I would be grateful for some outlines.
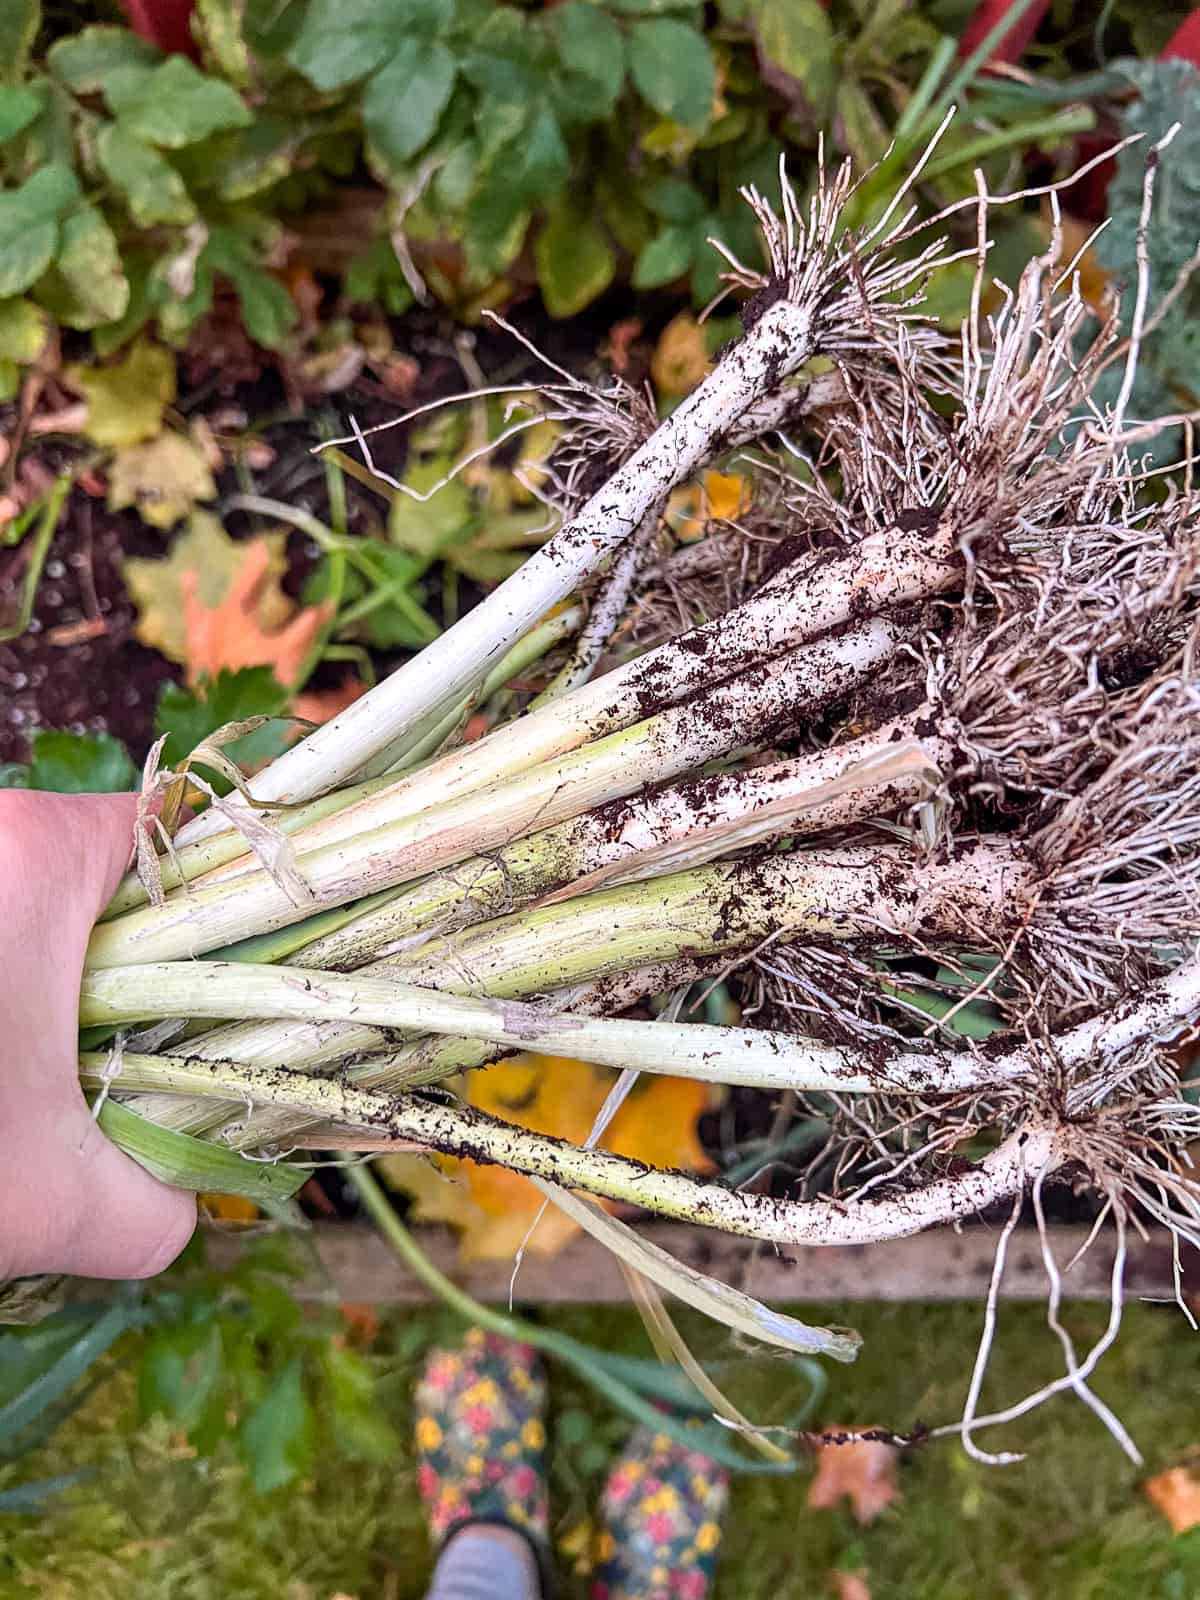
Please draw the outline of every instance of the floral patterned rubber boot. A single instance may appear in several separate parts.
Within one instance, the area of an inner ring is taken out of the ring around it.
[[[698,1451],[690,1451],[667,1436],[639,1427],[608,1477],[602,1501],[603,1525],[592,1600],[705,1600],[713,1578],[730,1478],[726,1470]]]
[[[416,1395],[417,1488],[426,1507],[433,1542],[439,1550],[462,1525],[483,1523],[503,1524],[526,1535],[537,1557],[545,1594],[549,1594],[548,1545],[548,1506],[544,1466],[546,1383],[534,1346],[473,1327],[458,1350],[436,1350],[429,1353]]]

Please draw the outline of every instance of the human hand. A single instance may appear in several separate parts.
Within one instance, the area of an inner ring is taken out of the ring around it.
[[[128,865],[136,815],[134,795],[68,795],[0,791],[0,1281],[36,1273],[63,1273],[100,1278],[146,1278],[172,1263],[192,1235],[197,1214],[194,1196],[160,1183],[116,1148],[97,1127],[79,1086],[77,1036],[80,981],[89,934]]]

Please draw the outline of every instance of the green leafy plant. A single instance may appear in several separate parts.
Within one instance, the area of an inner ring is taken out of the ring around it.
[[[299,320],[281,269],[293,264],[335,274],[347,298],[398,312],[427,292],[466,312],[535,282],[553,316],[574,315],[625,273],[643,290],[686,281],[697,304],[713,294],[721,261],[705,242],[713,234],[753,258],[758,244],[738,188],[774,189],[781,155],[809,156],[823,127],[863,164],[879,159],[899,135],[882,190],[979,65],[975,57],[951,76],[953,44],[929,17],[896,0],[861,0],[837,24],[817,0],[724,0],[710,13],[691,0],[572,0],[547,8],[486,0],[303,0],[198,6],[192,24],[204,66],[161,53],[126,28],[99,22],[60,37],[35,54],[39,0],[15,0],[12,49],[0,90],[0,381],[11,392],[19,369],[41,355],[52,323],[90,332],[100,352],[113,350],[153,319],[164,338],[179,344],[224,294],[235,297],[248,334],[266,348],[283,347]],[[1091,120],[1078,106],[1046,117],[1043,103],[989,88],[942,147],[939,186],[969,186],[972,162],[1076,130]],[[312,241],[311,211],[338,210],[345,181],[369,175],[386,193],[368,223],[325,231],[350,235],[331,262]]]
[[[142,1420],[163,1416],[199,1456],[210,1455],[222,1441],[232,1436],[256,1490],[265,1493],[287,1485],[309,1469],[317,1452],[332,1442],[350,1459],[385,1462],[396,1453],[397,1438],[377,1403],[372,1365],[341,1338],[345,1326],[335,1310],[298,1304],[291,1286],[302,1266],[295,1245],[283,1236],[265,1235],[248,1245],[234,1265],[218,1269],[209,1264],[199,1234],[172,1273],[152,1286],[126,1285],[110,1303],[69,1306],[31,1328],[4,1330],[0,1338],[0,1465],[16,1462],[41,1443],[117,1368],[132,1366],[137,1374],[137,1409]],[[0,1494],[0,1510],[24,1510],[68,1483],[66,1479],[20,1486]]]
[[[18,788],[71,793],[104,793],[125,791],[137,786],[137,771],[124,745],[109,733],[76,734],[66,731],[40,729],[32,735],[29,763],[0,763],[0,788]]]
[[[216,730],[254,718],[270,718],[269,722],[228,746],[229,758],[250,769],[282,753],[292,732],[286,714],[290,696],[267,666],[220,672],[214,680],[205,679],[194,689],[170,681],[162,687],[155,717],[155,733],[167,736],[161,757],[167,766],[176,766]],[[228,782],[213,774],[214,785],[221,794],[230,791]]]
[[[1136,281],[1144,148],[1164,138],[1176,123],[1179,130],[1169,148],[1170,172],[1168,197],[1150,218],[1146,230],[1146,248],[1150,267],[1151,321],[1130,399],[1131,418],[1194,410],[1200,390],[1200,336],[1196,327],[1200,296],[1195,281],[1185,282],[1200,244],[1200,71],[1184,60],[1144,62],[1125,60],[1115,66],[1137,93],[1124,109],[1122,132],[1143,136],[1120,153],[1108,195],[1109,225],[1097,240],[1096,253],[1103,267],[1119,283],[1130,288]],[[1181,428],[1167,431],[1149,445],[1159,459],[1169,460],[1178,455],[1184,442]],[[1115,400],[1124,373],[1121,363],[1104,375],[1102,399]],[[1158,307],[1175,285],[1182,291],[1157,315]]]

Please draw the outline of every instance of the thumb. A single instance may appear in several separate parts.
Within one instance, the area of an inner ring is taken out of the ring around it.
[[[61,830],[59,838],[74,842],[72,865],[76,873],[77,893],[72,904],[88,934],[112,898],[130,865],[134,847],[138,797],[131,793],[61,797],[72,813],[67,826]]]
[[[9,1056],[0,1086],[8,1130],[1,1187],[10,1200],[9,1271],[64,1271],[94,1277],[141,1277],[162,1269],[182,1249],[196,1224],[195,1196],[161,1184],[109,1142],[98,1127],[80,1091],[77,1064],[77,1025],[80,979],[91,928],[113,892],[130,858],[137,803],[134,795],[72,796],[13,792],[5,796],[0,821],[0,948],[5,979],[0,984],[0,1015]]]
[[[76,1155],[87,1211],[86,1235],[66,1240],[66,1258],[58,1270],[91,1277],[140,1279],[154,1276],[170,1265],[187,1244],[196,1226],[197,1208],[194,1194],[165,1185],[117,1148],[99,1129],[94,1118],[88,1113]],[[87,917],[87,933],[108,904],[129,867],[137,815],[137,796],[130,793],[87,797],[96,828],[96,842],[90,864],[94,903]]]
[[[16,1260],[9,1268],[10,1273],[51,1272],[106,1279],[139,1279],[154,1276],[169,1266],[191,1238],[198,1214],[194,1195],[159,1182],[107,1140],[81,1097],[78,1105],[23,1131],[25,1136],[5,1179],[39,1196],[39,1207],[14,1241]]]

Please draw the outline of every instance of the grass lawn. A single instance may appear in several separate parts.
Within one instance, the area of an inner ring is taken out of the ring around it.
[[[788,1600],[827,1592],[827,1573],[836,1565],[866,1567],[873,1600],[1188,1600],[1200,1595],[1200,1529],[1177,1538],[1138,1492],[1139,1476],[1080,1404],[1064,1396],[1019,1424],[985,1436],[989,1447],[1026,1448],[1026,1462],[1005,1468],[979,1467],[951,1441],[920,1450],[901,1469],[902,1501],[864,1530],[846,1512],[806,1512],[807,1471],[787,1479],[742,1478],[735,1488],[715,1600]],[[130,1386],[117,1381],[100,1394],[22,1472],[46,1476],[91,1462],[98,1473],[39,1515],[0,1522],[0,1595],[55,1600],[358,1600],[420,1597],[430,1559],[407,1452],[389,1470],[327,1458],[312,1481],[256,1500],[232,1457],[198,1463],[160,1427],[133,1428]],[[949,1419],[960,1404],[980,1322],[974,1306],[806,1307],[807,1318],[853,1323],[866,1335],[865,1351],[855,1368],[833,1370],[820,1421],[830,1424],[885,1424],[899,1428]],[[1147,1472],[1172,1464],[1200,1441],[1200,1343],[1171,1309],[1134,1305],[1127,1313],[1122,1341],[1101,1367],[1096,1389],[1116,1409],[1147,1456]],[[573,1545],[625,1428],[582,1385],[555,1371],[551,1461],[557,1538]],[[698,1352],[734,1360],[730,1393],[756,1421],[783,1421],[803,1397],[801,1386],[769,1355],[747,1359],[707,1322],[680,1315]],[[1058,1372],[1058,1348],[1037,1306],[1005,1309],[987,1399],[1007,1403]],[[387,1321],[376,1345],[381,1403],[407,1439],[411,1382],[430,1341],[454,1336],[455,1323],[431,1310]],[[577,1336],[642,1351],[646,1344],[633,1313],[612,1308],[555,1311],[552,1322]],[[1081,1339],[1092,1339],[1104,1323],[1103,1307],[1075,1307],[1069,1321]],[[586,1595],[586,1579],[567,1573],[565,1600]]]

